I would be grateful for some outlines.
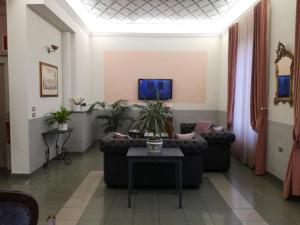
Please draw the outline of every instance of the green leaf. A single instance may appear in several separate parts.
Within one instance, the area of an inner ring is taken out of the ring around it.
[[[93,111],[97,111],[100,113],[96,118],[97,120],[101,120],[105,121],[102,125],[104,128],[104,132],[106,133],[114,131],[117,131],[119,127],[123,124],[123,122],[127,120],[131,120],[132,119],[128,115],[132,107],[128,106],[128,101],[126,100],[120,99],[111,104],[110,104],[103,102],[96,102],[90,105],[88,112],[88,113],[92,113]]]
[[[59,111],[54,112],[50,113],[49,118],[48,116],[46,120],[50,125],[55,123],[57,122],[58,123],[64,123],[68,121],[69,120],[69,116],[70,116],[72,112],[68,110],[63,106],[61,106]]]

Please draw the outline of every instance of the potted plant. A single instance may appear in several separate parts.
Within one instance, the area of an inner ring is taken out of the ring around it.
[[[143,132],[151,132],[153,135],[153,137],[147,139],[146,143],[148,148],[150,152],[160,152],[164,141],[160,138],[162,133],[166,132],[167,125],[172,127],[169,118],[172,117],[172,112],[169,107],[164,106],[164,103],[160,101],[158,95],[156,101],[147,101],[145,105],[133,105],[140,110],[136,121],[135,126]]]
[[[82,107],[85,106],[86,106],[85,99],[83,98],[74,98],[70,99],[72,100],[74,107],[74,111],[76,112],[80,112],[82,111]]]
[[[49,114],[51,115],[47,118],[47,122],[52,125],[52,124],[57,123],[58,123],[58,130],[68,130],[68,126],[67,121],[69,120],[69,116],[70,116],[72,112],[68,110],[63,106],[61,106],[59,111],[53,112]]]
[[[100,119],[105,121],[103,125],[104,127],[104,131],[105,133],[114,132],[118,130],[121,126],[123,122],[127,120],[131,120],[131,117],[128,115],[131,108],[127,103],[129,102],[126,100],[122,100],[122,99],[110,104],[108,104],[104,102],[96,102],[90,106],[87,112],[88,113],[90,114],[94,111],[98,111],[100,113],[96,118],[96,119]]]

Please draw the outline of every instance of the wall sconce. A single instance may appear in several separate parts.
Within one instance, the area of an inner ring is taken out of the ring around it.
[[[47,46],[48,55],[49,54],[52,52],[55,52],[59,47],[55,45],[49,45],[51,46]]]

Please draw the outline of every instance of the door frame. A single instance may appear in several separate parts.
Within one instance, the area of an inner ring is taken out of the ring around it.
[[[4,83],[5,95],[5,105],[4,107],[5,111],[5,115],[9,115],[9,85],[8,68],[8,57],[6,56],[0,56],[0,64],[4,65],[4,79],[5,85]],[[6,144],[6,168],[7,170],[11,170],[11,157],[10,144]],[[7,133],[6,127],[5,129],[5,136],[9,135]]]

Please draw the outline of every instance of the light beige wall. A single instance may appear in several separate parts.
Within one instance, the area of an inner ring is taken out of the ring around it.
[[[104,101],[105,84],[104,81],[105,76],[104,71],[104,53],[108,51],[123,51],[166,52],[178,52],[182,51],[193,52],[207,52],[208,56],[207,61],[207,78],[205,82],[205,93],[206,97],[204,102],[200,103],[191,103],[187,102],[175,103],[173,105],[174,109],[191,110],[217,110],[219,106],[219,86],[221,57],[220,53],[221,45],[221,39],[219,36],[209,37],[181,37],[159,36],[160,37],[152,36],[142,36],[133,35],[129,36],[95,36],[91,37],[91,58],[92,82],[91,86],[92,90],[92,99],[95,101]],[[182,75],[188,79],[187,75],[182,73]],[[129,90],[133,92],[138,92],[135,90]],[[176,69],[176,65],[173,65],[174,69]],[[200,94],[203,90],[199,90]]]
[[[105,101],[109,102],[113,102],[119,99],[126,99],[133,103],[138,103],[138,79],[173,79],[173,87],[171,103],[206,103],[207,60],[208,52],[204,51],[120,51],[106,51],[104,54],[104,85],[105,83],[104,92]]]

